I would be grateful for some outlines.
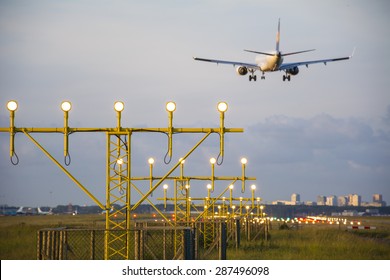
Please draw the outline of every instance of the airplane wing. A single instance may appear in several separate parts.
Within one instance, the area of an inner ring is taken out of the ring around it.
[[[324,63],[325,65],[329,62],[333,62],[337,61],[346,60],[350,59],[352,56],[348,56],[348,57],[335,58],[331,59],[326,59],[310,61],[299,62],[289,63],[283,63],[283,64],[279,66],[278,70],[285,70],[292,69],[292,68],[304,65],[306,65],[306,67],[311,64]]]
[[[260,70],[260,67],[256,64],[241,62],[228,61],[211,59],[201,58],[197,57],[193,57],[194,61],[195,60],[214,63],[219,64],[229,64],[235,66],[244,66],[251,69],[256,70]]]

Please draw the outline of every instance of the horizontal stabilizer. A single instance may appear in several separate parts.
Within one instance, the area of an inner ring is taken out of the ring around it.
[[[271,56],[275,56],[275,53],[268,53],[256,51],[248,50],[244,50],[244,51],[253,53],[266,55]]]
[[[314,51],[316,49],[309,49],[311,50],[306,50],[302,51],[294,52],[282,54],[282,56],[285,56],[298,54],[308,52]]]

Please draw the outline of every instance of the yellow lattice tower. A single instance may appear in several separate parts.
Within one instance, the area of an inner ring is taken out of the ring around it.
[[[129,259],[130,242],[130,221],[130,211],[129,213],[130,205],[130,184],[129,180],[130,176],[129,159],[130,134],[107,134],[107,149],[108,153],[107,158],[107,184],[106,207],[111,210],[106,211],[106,223],[105,246],[105,259]],[[113,204],[120,205],[120,209],[114,209]]]

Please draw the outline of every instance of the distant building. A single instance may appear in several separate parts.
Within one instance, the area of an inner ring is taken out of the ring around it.
[[[292,205],[296,205],[301,204],[300,199],[300,194],[294,193],[291,195],[291,203]]]
[[[306,201],[305,203],[304,201],[304,205],[312,206],[316,206],[317,204],[317,202],[310,201]]]
[[[335,195],[330,196],[326,197],[326,205],[329,206],[337,206],[337,199]]]
[[[374,193],[372,202],[382,203],[383,202],[382,195],[380,194],[375,194]]]
[[[326,205],[326,197],[324,196],[319,195],[318,197],[317,195],[317,205]]]
[[[355,210],[344,210],[341,215],[344,216],[358,216],[358,212]]]
[[[279,200],[275,200],[277,201],[273,201],[272,204],[273,205],[296,205],[291,203],[293,202],[290,201],[280,200]]]
[[[357,194],[351,194],[348,196],[349,200],[349,205],[352,206],[361,206],[361,196]]]
[[[348,197],[346,196],[339,196],[337,200],[338,200],[337,203],[338,206],[347,206],[348,204]]]

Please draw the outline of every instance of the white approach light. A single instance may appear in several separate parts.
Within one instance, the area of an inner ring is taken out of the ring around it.
[[[167,102],[166,106],[166,110],[169,112],[174,112],[176,108],[176,106],[175,102],[170,101],[168,102]]]
[[[114,107],[115,111],[120,112],[122,112],[124,109],[124,103],[120,101],[118,101],[114,103]]]
[[[150,165],[154,164],[154,159],[152,158],[150,158],[149,157],[148,162]]]
[[[12,100],[8,102],[7,105],[7,109],[12,112],[17,110],[18,106],[17,102],[13,100]]]
[[[228,107],[227,103],[225,102],[219,102],[217,106],[218,111],[222,113],[227,111]]]
[[[70,102],[68,101],[63,101],[61,104],[61,109],[65,112],[69,112],[71,110],[72,106]]]
[[[216,159],[215,158],[211,158],[210,161],[211,164],[215,164],[216,163]]]
[[[251,189],[254,190],[256,189],[256,186],[255,185],[251,185]]]
[[[245,165],[246,163],[247,165],[247,159],[246,158],[242,158],[241,161],[241,163]]]

